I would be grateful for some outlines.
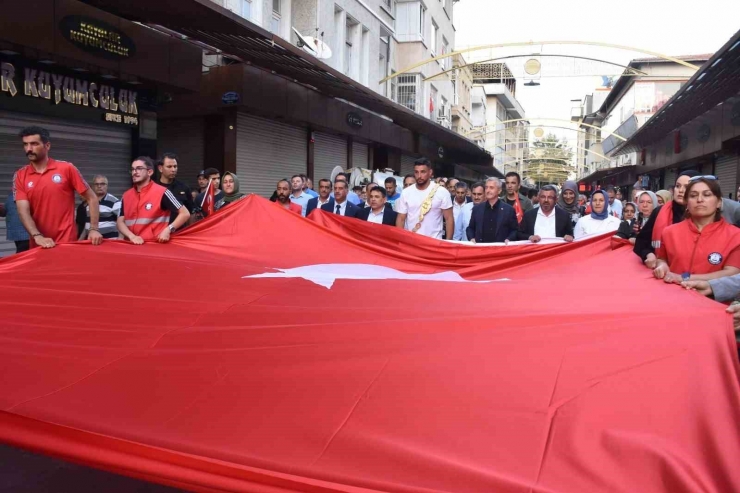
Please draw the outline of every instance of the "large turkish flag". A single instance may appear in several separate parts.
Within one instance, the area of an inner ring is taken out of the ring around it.
[[[628,248],[612,249],[608,235],[573,244],[472,246],[436,241],[403,231],[317,211],[307,220],[253,196],[231,205],[173,237],[169,244],[107,241],[97,248],[87,243],[62,244],[51,250],[38,249],[0,261],[0,285],[3,293],[0,332],[0,442],[123,474],[194,491],[319,492],[525,492],[726,493],[740,490],[740,402],[737,357],[731,321],[720,304],[654,279]]]

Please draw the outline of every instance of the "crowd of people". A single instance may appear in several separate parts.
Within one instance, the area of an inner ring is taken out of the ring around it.
[[[398,190],[395,177],[387,177],[382,186],[373,182],[351,189],[346,174],[318,180],[318,192],[305,174],[278,181],[272,199],[275,205],[305,217],[316,209],[390,227],[401,228],[424,237],[481,244],[524,241],[533,243],[558,238],[568,242],[594,235],[611,233],[632,243],[635,254],[657,279],[677,284],[724,302],[740,296],[740,203],[723,198],[717,177],[686,170],[678,176],[672,190],[648,191],[636,184],[630,200],[622,203],[621,191],[613,187],[595,190],[587,200],[572,180],[560,185],[546,185],[526,195],[521,192],[521,177],[515,172],[507,173],[503,181],[496,177],[469,185],[455,178],[435,177],[429,159],[416,160],[413,173],[403,177],[403,189]],[[17,253],[34,247],[51,248],[60,243],[88,239],[97,246],[105,239],[122,239],[138,245],[148,241],[168,242],[173,232],[244,197],[237,174],[210,168],[198,173],[196,191],[177,179],[178,155],[166,152],[157,163],[145,155],[131,162],[132,187],[119,199],[108,192],[108,179],[102,175],[94,175],[91,188],[73,164],[50,158],[51,136],[43,127],[28,127],[19,134],[29,163],[14,174],[13,192],[0,211],[6,218],[8,240],[15,241]],[[740,305],[731,305],[736,329],[740,326]],[[84,201],[75,209],[75,193]],[[203,206],[212,199],[212,208]]]

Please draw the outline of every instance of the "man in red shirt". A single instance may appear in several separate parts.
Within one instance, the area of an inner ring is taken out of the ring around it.
[[[276,204],[297,214],[302,215],[302,207],[298,204],[294,203],[290,200],[291,188],[291,184],[286,178],[277,183],[276,191],[277,195]]]
[[[29,164],[17,171],[13,180],[13,195],[21,222],[31,237],[30,247],[52,248],[58,243],[77,241],[77,233],[74,217],[75,203],[75,191],[88,203],[90,212],[90,231],[89,238],[94,245],[99,245],[103,239],[98,230],[99,212],[99,205],[97,197],[74,165],[68,162],[54,160],[47,155],[51,146],[49,131],[41,127],[32,126],[22,130],[19,136],[23,139],[24,150],[29,160]]]
[[[188,222],[190,215],[186,207],[181,204],[171,191],[151,180],[154,170],[154,164],[150,157],[142,156],[133,161],[131,168],[133,187],[124,193],[121,202],[121,212],[117,220],[118,231],[133,244],[140,245],[149,240],[156,240],[161,243],[165,243],[169,241],[171,233]],[[171,216],[175,218],[170,225]]]

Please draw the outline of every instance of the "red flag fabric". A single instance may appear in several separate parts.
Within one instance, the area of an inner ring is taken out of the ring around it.
[[[515,196],[515,202],[514,207],[517,219],[517,220],[520,224],[523,218],[524,212],[520,202],[519,196],[518,192]]]
[[[443,492],[725,492],[740,491],[740,393],[732,321],[721,304],[654,279],[628,248],[614,248],[608,235],[571,244],[490,246],[442,242],[393,228],[315,211],[308,220],[251,195],[177,234],[168,244],[106,241],[98,247],[82,242],[35,250],[0,261],[3,313],[0,331],[0,442],[149,481],[200,492]]]
[[[434,110],[434,101],[432,97],[430,96],[429,104],[429,108],[430,114],[433,114]]]
[[[215,210],[215,189],[213,185],[213,181],[209,180],[206,191],[204,195],[203,201],[201,205],[201,210],[205,211],[207,215],[212,215]]]

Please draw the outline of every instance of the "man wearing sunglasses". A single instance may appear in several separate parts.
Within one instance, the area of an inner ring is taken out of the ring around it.
[[[190,213],[167,188],[157,184],[151,180],[154,170],[154,164],[150,157],[143,156],[134,160],[131,166],[131,171],[133,187],[124,193],[121,203],[121,214],[116,222],[121,235],[136,245],[140,245],[149,240],[156,240],[161,243],[169,242],[170,234],[180,227],[186,224],[190,217]],[[171,215],[175,219],[169,225]]]

